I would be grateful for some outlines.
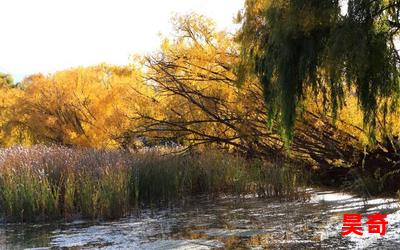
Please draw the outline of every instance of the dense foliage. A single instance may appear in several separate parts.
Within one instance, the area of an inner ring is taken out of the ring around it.
[[[339,108],[343,106],[347,94],[356,96],[364,116],[364,126],[366,124],[373,140],[377,121],[377,113],[379,109],[386,113],[396,109],[400,91],[399,72],[399,57],[395,45],[399,28],[398,18],[400,3],[395,0],[351,0],[347,1],[331,0],[322,1],[316,0],[307,1],[303,0],[276,1],[264,0],[247,0],[244,12],[238,17],[243,26],[238,38],[242,45],[242,57],[241,74],[256,73],[264,89],[265,100],[270,120],[278,121],[281,126],[283,137],[289,141],[293,138],[296,115],[303,106],[305,98],[310,95],[309,89],[313,89],[313,96],[316,92],[324,94],[321,105],[330,106],[335,119]]]
[[[183,152],[195,147],[202,150],[216,149],[239,154],[247,158],[260,158],[272,161],[282,158],[317,171],[325,183],[337,185],[346,182],[362,188],[375,186],[378,192],[393,192],[400,188],[398,167],[400,161],[398,136],[400,132],[398,97],[397,53],[395,49],[397,3],[392,1],[349,1],[346,15],[336,1],[248,1],[239,19],[243,26],[237,35],[216,29],[212,21],[200,15],[180,16],[173,18],[176,32],[175,37],[163,39],[159,51],[145,56],[137,56],[126,66],[101,65],[69,69],[45,76],[40,74],[32,75],[15,85],[9,76],[1,74],[0,109],[0,146],[43,144],[108,149],[138,150],[159,145],[178,146]],[[366,9],[383,15],[364,26]],[[364,185],[363,178],[370,180],[371,185]]]

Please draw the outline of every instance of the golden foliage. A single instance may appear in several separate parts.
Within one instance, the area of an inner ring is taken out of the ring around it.
[[[16,143],[24,144],[45,143],[55,143],[67,145],[74,145],[87,146],[99,148],[117,146],[116,138],[133,125],[129,116],[133,110],[132,105],[136,107],[147,106],[142,103],[138,104],[145,99],[135,94],[134,90],[141,84],[140,73],[131,67],[121,67],[102,64],[97,66],[85,68],[78,68],[62,71],[49,76],[37,75],[30,76],[25,79],[21,88],[7,89],[1,93],[3,102],[6,107],[3,119],[3,131],[9,131],[7,135],[3,132],[3,144],[8,145]],[[14,138],[16,134],[20,135],[18,140]]]
[[[198,14],[188,16],[176,16],[173,21],[176,28],[176,36],[172,39],[164,38],[158,52],[148,56],[137,56],[130,65],[124,66],[101,65],[76,68],[62,71],[46,76],[40,74],[29,76],[18,86],[3,84],[0,93],[0,141],[3,146],[18,144],[30,145],[39,143],[50,144],[75,145],[99,148],[130,147],[143,143],[150,145],[155,143],[172,142],[186,146],[210,145],[227,149],[234,149],[251,155],[254,153],[266,155],[282,150],[283,143],[279,137],[280,131],[274,124],[267,124],[267,112],[264,105],[263,90],[255,76],[248,76],[241,86],[237,86],[239,50],[233,35],[223,31],[218,31],[212,21]],[[296,122],[296,133],[292,148],[306,158],[319,156],[326,157],[326,151],[333,155],[328,161],[333,162],[342,157],[342,143],[367,144],[368,132],[362,127],[363,119],[355,94],[348,90],[346,101],[335,122],[330,112],[322,109],[324,99],[322,93],[314,93],[315,97],[304,101],[304,110],[313,116],[305,116]],[[400,134],[400,126],[398,112],[388,116],[383,112],[378,114],[379,128],[377,138],[381,141],[389,135]],[[326,138],[331,140],[328,144]]]

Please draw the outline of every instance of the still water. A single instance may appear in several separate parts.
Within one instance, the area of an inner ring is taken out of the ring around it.
[[[249,197],[239,199],[230,197],[223,197],[211,200],[203,197],[198,198],[176,208],[159,210],[144,210],[136,215],[116,221],[108,222],[99,222],[77,221],[72,223],[21,225],[13,224],[0,224],[0,249],[186,249],[319,249],[400,249],[400,212],[399,201],[394,199],[372,199],[366,200],[352,195],[329,191],[314,190],[309,189],[310,199],[306,201],[292,202],[273,199],[260,199]],[[386,236],[370,234],[364,225],[364,236],[340,236],[343,212],[355,212],[363,215],[363,226],[368,214],[378,212],[387,215],[388,226]]]

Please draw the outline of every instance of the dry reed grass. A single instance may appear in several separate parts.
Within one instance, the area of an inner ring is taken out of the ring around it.
[[[89,149],[74,149],[56,146],[51,147],[35,146],[31,148],[15,147],[0,150],[0,212],[7,221],[17,221],[21,222],[42,220],[69,219],[80,217],[92,219],[98,218],[111,219],[128,215],[135,208],[151,205],[165,205],[192,195],[205,194],[209,195],[230,194],[238,195],[251,194],[267,197],[274,196],[296,198],[301,196],[301,187],[304,183],[304,176],[295,169],[266,163],[256,160],[249,160],[233,155],[215,152],[192,153],[180,155],[165,154],[166,149],[144,150],[135,153]]]

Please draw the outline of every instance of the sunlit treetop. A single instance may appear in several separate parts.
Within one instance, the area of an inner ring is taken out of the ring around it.
[[[14,81],[11,75],[2,73],[0,71],[0,88],[9,86],[13,86],[14,82]]]

